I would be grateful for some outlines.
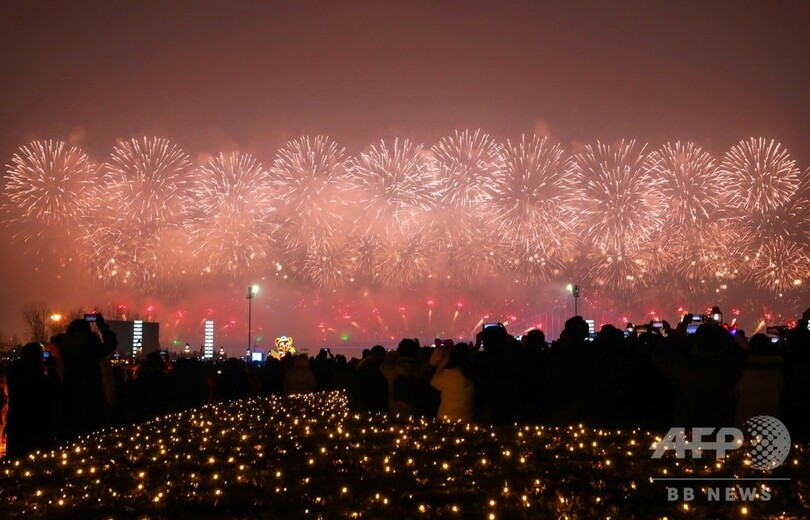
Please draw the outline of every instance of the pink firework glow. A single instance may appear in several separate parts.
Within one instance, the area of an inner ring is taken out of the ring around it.
[[[430,146],[399,139],[379,143],[353,155],[326,136],[294,138],[263,159],[242,152],[221,153],[198,164],[167,139],[142,138],[120,141],[100,170],[88,155],[63,143],[36,141],[20,148],[7,166],[3,196],[4,223],[27,237],[30,253],[51,247],[44,227],[80,252],[74,261],[62,261],[57,269],[77,271],[114,294],[124,295],[132,312],[162,320],[169,334],[180,337],[210,317],[222,324],[221,333],[241,336],[244,286],[259,282],[266,302],[255,309],[272,317],[264,334],[287,333],[312,344],[336,341],[392,340],[407,334],[469,338],[482,319],[506,320],[519,329],[542,323],[555,332],[573,309],[564,285],[575,280],[588,295],[587,311],[616,324],[645,305],[672,320],[682,309],[758,291],[765,296],[736,306],[751,319],[759,318],[763,307],[799,306],[810,276],[810,228],[807,180],[781,145],[760,138],[742,142],[719,159],[694,143],[669,143],[656,148],[632,141],[596,143],[575,154],[546,138],[528,136],[501,142],[480,130],[462,130]]]

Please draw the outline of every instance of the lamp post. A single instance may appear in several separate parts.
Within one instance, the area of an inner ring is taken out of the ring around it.
[[[578,298],[580,294],[580,286],[576,285],[568,284],[567,288],[574,298],[574,316],[578,316]]]
[[[258,285],[253,285],[248,287],[247,298],[249,302],[248,325],[248,338],[247,351],[252,351],[252,300],[258,292],[259,288]]]

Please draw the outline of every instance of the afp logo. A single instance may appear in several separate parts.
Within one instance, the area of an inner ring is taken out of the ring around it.
[[[701,458],[702,452],[706,450],[714,451],[717,459],[723,459],[727,453],[743,447],[745,439],[748,447],[747,456],[752,468],[769,472],[784,463],[790,451],[791,439],[788,430],[780,420],[771,416],[756,416],[747,420],[743,426],[746,431],[745,436],[740,429],[728,427],[717,428],[692,428],[690,441],[686,438],[686,428],[671,428],[660,442],[653,443],[650,448],[653,452],[652,459],[660,459],[668,451],[674,451],[676,458],[683,459],[688,451],[693,458]]]

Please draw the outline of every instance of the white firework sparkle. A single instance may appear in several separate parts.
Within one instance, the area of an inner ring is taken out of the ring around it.
[[[490,201],[492,197],[492,187],[502,175],[505,164],[501,146],[487,134],[479,130],[472,132],[465,130],[461,132],[456,131],[453,136],[443,138],[432,150],[437,164],[441,192],[440,199],[442,205],[473,210]]]
[[[575,238],[573,233],[574,215],[571,211],[570,201],[572,196],[571,182],[567,174],[568,158],[560,146],[536,137],[528,138],[524,135],[518,143],[508,141],[504,149],[505,164],[502,175],[495,179],[491,206],[494,217],[498,224],[498,231],[507,241],[516,245],[516,249],[527,253],[529,259],[534,260],[538,257],[546,257],[553,253],[565,254],[572,245]]]
[[[705,222],[715,217],[718,210],[721,190],[717,175],[717,168],[713,157],[693,143],[685,143],[675,142],[666,144],[648,156],[646,166],[653,177],[657,178],[657,185],[664,199],[668,201],[667,223],[673,226],[692,225]]]
[[[435,163],[430,153],[426,152],[421,145],[414,145],[408,140],[400,141],[396,139],[390,148],[384,141],[350,160],[350,173],[352,180],[352,190],[357,196],[356,201],[362,211],[357,223],[367,229],[376,229],[384,235],[404,224],[423,223],[429,211],[436,206],[438,188]]]
[[[752,260],[750,277],[758,287],[768,290],[775,294],[782,295],[800,289],[805,285],[810,274],[810,257],[805,249],[799,244],[788,240],[776,239],[764,244]]]
[[[202,214],[195,216],[193,238],[196,245],[194,254],[205,260],[207,271],[239,274],[249,271],[252,267],[272,258],[275,249],[273,235],[276,227],[272,220],[275,211],[269,180],[269,174],[255,158],[247,154],[221,154],[200,168],[201,173],[195,196]]]
[[[104,193],[109,209],[142,226],[158,225],[171,223],[182,210],[192,204],[193,182],[193,169],[187,154],[164,138],[143,138],[119,142],[110,157],[110,161],[103,166]]]
[[[348,178],[345,151],[329,138],[324,136],[309,137],[305,136],[289,142],[277,152],[273,165],[270,172],[275,193],[280,202],[279,207],[280,216],[284,222],[282,233],[288,246],[296,247],[305,246],[308,241],[319,235],[323,229],[339,227],[345,218],[348,203],[347,196]]]
[[[86,154],[77,147],[70,146],[60,141],[33,141],[14,154],[5,176],[5,198],[4,209],[11,217],[6,223],[22,224],[33,221],[46,226],[59,226],[63,233],[71,233],[72,227],[83,217],[88,205],[96,201],[97,168]]]
[[[773,140],[769,141],[762,138],[751,138],[742,141],[726,153],[719,170],[729,203],[733,206],[750,211],[767,212],[786,203],[796,191],[800,183],[800,171],[781,144]]]
[[[652,176],[645,164],[644,146],[637,147],[634,141],[622,141],[614,146],[599,143],[595,146],[587,146],[585,153],[577,154],[572,163],[571,173],[576,179],[576,189],[580,197],[577,204],[581,213],[583,225],[581,237],[601,249],[617,251],[637,249],[662,227],[664,215],[667,209],[666,201],[659,195],[659,180]]]

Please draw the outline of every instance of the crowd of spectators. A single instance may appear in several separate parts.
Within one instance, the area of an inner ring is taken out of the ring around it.
[[[582,423],[592,427],[665,430],[673,426],[738,426],[756,414],[780,417],[795,440],[810,440],[810,308],[796,326],[774,338],[758,333],[747,339],[742,331],[732,334],[728,327],[706,319],[690,334],[691,314],[674,327],[624,330],[605,324],[597,335],[589,334],[588,324],[580,317],[569,318],[559,339],[549,344],[541,330],[532,330],[518,340],[498,324],[483,329],[472,343],[441,342],[422,347],[417,339],[403,339],[392,352],[379,345],[364,351],[361,359],[347,359],[323,349],[316,356],[292,355],[256,364],[233,358],[216,363],[188,357],[167,361],[157,352],[150,353],[137,366],[109,362],[118,342],[100,316],[96,334],[85,320],[76,320],[45,348],[52,355],[43,359],[43,348],[36,342],[21,347],[18,360],[0,368],[0,382],[6,380],[8,409],[3,411],[8,456],[15,457],[109,425],[123,425],[210,403],[255,396],[283,395],[340,389],[347,390],[351,409],[404,417],[415,415],[498,425],[512,423],[560,425]]]

